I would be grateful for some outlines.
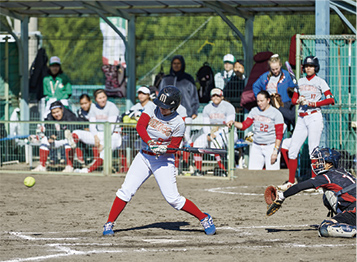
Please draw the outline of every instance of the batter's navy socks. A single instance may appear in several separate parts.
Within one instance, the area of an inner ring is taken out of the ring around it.
[[[216,228],[213,222],[213,220],[211,216],[209,214],[205,213],[203,213],[207,215],[207,217],[206,217],[200,221],[202,226],[203,226],[206,234],[209,235],[214,235],[216,232]]]
[[[113,228],[114,224],[112,222],[108,222],[104,225],[103,236],[113,236],[114,234]]]

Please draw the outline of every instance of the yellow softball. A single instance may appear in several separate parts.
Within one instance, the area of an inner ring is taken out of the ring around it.
[[[24,180],[24,185],[28,187],[32,187],[34,186],[36,181],[35,180],[34,178],[29,176],[30,177],[26,177]]]

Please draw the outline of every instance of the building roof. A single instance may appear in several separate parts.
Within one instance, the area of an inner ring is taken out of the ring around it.
[[[291,0],[259,1],[255,0],[227,1],[190,1],[186,0],[180,1],[92,1],[72,1],[68,0],[62,1],[32,0],[19,1],[15,0],[0,0],[0,13],[17,18],[24,16],[37,17],[68,17],[97,16],[96,11],[100,11],[104,16],[119,16],[123,17],[140,16],[184,15],[215,15],[215,9],[226,15],[238,15],[243,17],[253,15],[265,14],[294,13],[313,13],[315,10],[315,0],[303,0],[297,1]]]

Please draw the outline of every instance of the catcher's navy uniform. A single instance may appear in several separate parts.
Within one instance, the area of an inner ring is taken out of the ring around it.
[[[356,179],[349,173],[343,169],[337,169],[331,168],[327,173],[323,174],[311,179],[312,184],[317,188],[322,187],[325,191],[330,190],[336,193],[352,184],[356,184]],[[337,214],[347,212],[356,214],[356,188],[355,185],[352,189],[345,193],[338,196],[337,199],[337,205],[336,210]],[[352,221],[355,226],[357,221],[355,219]],[[325,198],[324,194],[324,203],[327,204]],[[339,219],[333,218],[340,222]],[[343,223],[349,223],[344,221]]]

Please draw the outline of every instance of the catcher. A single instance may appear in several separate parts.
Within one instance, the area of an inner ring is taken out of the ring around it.
[[[317,176],[302,182],[294,185],[284,192],[277,190],[274,186],[269,186],[265,192],[265,199],[268,205],[267,217],[273,215],[281,206],[285,199],[307,189],[313,188],[317,189],[321,187],[324,191],[323,202],[325,206],[329,209],[329,214],[330,218],[324,220],[318,228],[318,233],[320,237],[356,237],[356,178],[346,171],[338,167],[340,157],[340,153],[334,150],[327,148],[322,148],[316,147],[311,154],[312,169]]]

